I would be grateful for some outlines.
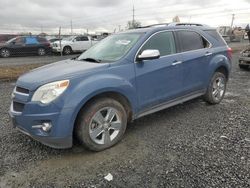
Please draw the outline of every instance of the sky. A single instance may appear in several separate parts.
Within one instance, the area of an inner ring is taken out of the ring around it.
[[[38,33],[42,32],[49,33],[58,33],[59,27],[63,28],[61,33],[66,34],[71,32],[71,21],[72,23],[73,33],[100,32],[115,32],[126,29],[127,22],[132,19],[134,5],[134,10],[135,20],[139,21],[143,25],[172,22],[173,16],[179,16],[181,22],[188,22],[203,23],[215,27],[223,25],[231,26],[232,14],[235,14],[234,25],[243,27],[250,22],[250,0],[207,0],[205,1],[197,0],[114,0],[31,0],[0,0],[0,33],[14,33],[27,32]]]

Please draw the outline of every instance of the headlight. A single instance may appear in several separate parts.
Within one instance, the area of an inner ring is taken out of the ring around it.
[[[44,104],[47,104],[51,102],[57,98],[66,90],[69,85],[69,80],[61,80],[63,81],[59,81],[46,84],[38,88],[35,92],[32,98],[32,101],[38,101]]]

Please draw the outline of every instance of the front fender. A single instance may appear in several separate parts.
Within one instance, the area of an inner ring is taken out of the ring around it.
[[[82,107],[88,101],[93,97],[102,93],[107,92],[115,92],[120,94],[127,98],[131,105],[133,113],[135,113],[137,109],[136,108],[137,105],[136,90],[134,86],[134,83],[131,83],[124,79],[115,75],[102,75],[104,74],[100,75],[102,76],[94,75],[82,80],[80,83],[78,79],[77,79],[72,82],[72,85],[75,85],[70,90],[66,96],[65,95],[66,99],[64,104],[64,108],[73,108],[74,112],[72,116],[72,122],[74,122],[78,113]]]

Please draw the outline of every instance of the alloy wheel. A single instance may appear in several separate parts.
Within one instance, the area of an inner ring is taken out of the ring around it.
[[[5,49],[2,49],[1,52],[1,56],[6,58],[7,57],[11,56],[10,55],[10,54],[9,50]]]
[[[225,92],[225,81],[223,77],[219,77],[215,79],[213,83],[212,92],[212,94],[215,100],[220,101],[223,96]]]
[[[122,127],[121,118],[118,113],[118,112],[115,108],[111,107],[105,107],[95,113],[90,122],[89,127],[89,134],[91,139],[97,144],[106,145],[113,141],[118,135]]]

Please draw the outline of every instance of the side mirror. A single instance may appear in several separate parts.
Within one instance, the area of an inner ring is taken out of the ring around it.
[[[13,40],[12,45],[15,45],[17,43],[14,41]]]
[[[146,49],[148,50],[144,50],[140,55],[138,55],[137,59],[138,61],[147,60],[158,59],[160,57],[160,53],[159,50],[150,49]]]

